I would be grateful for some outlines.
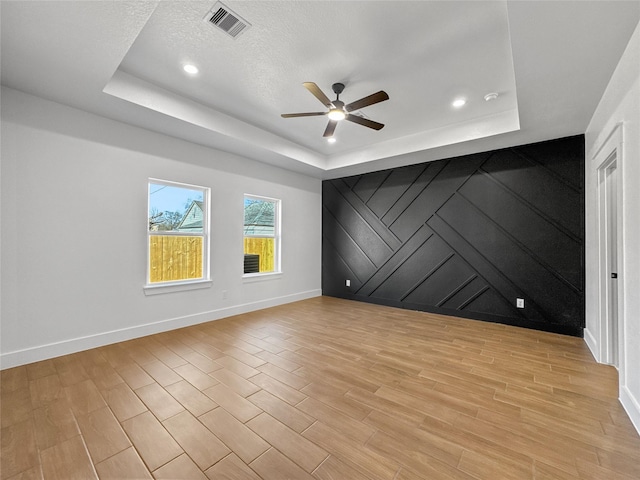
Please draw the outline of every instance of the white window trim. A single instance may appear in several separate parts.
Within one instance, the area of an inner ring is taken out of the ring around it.
[[[193,290],[208,288],[213,284],[212,280],[195,280],[193,281],[180,281],[152,284],[148,284],[143,287],[146,296]]]
[[[243,196],[243,243],[245,238],[272,238],[261,235],[244,235],[244,203],[247,198],[257,200],[269,201],[275,203],[274,219],[275,227],[275,235],[274,233],[275,244],[274,248],[275,254],[274,271],[267,272],[247,273],[242,275],[243,281],[248,282],[273,279],[276,279],[282,276],[281,259],[281,236],[282,200],[275,198],[245,193]]]
[[[210,277],[210,221],[211,189],[203,186],[154,178],[149,178],[147,182],[147,205],[146,238],[147,242],[146,267],[146,279],[143,288],[145,295],[153,295],[199,289],[209,288],[213,283]],[[203,204],[206,210],[203,215],[203,233],[194,235],[194,232],[178,232],[172,231],[156,233],[150,231],[148,225],[149,206],[150,201],[149,188],[152,183],[157,184],[202,191],[203,193]],[[150,238],[153,236],[203,236],[202,271],[202,278],[173,281],[150,283]]]
[[[281,278],[283,274],[280,272],[267,272],[261,273],[257,273],[243,274],[243,283],[249,283],[268,280]]]

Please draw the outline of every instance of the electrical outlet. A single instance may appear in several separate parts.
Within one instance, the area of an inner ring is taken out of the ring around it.
[[[346,282],[346,286],[349,287],[351,286],[351,283],[349,279],[347,279]]]
[[[516,304],[517,308],[525,308],[524,301],[524,299],[522,298],[517,298],[517,300]]]

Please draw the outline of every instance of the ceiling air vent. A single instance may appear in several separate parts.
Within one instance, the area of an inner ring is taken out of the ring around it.
[[[210,24],[221,30],[235,39],[252,25],[220,2],[217,2],[203,19]]]

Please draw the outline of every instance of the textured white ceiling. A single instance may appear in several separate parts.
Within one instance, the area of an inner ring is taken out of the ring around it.
[[[235,40],[201,20],[211,7],[211,2],[162,2],[136,39],[120,66],[122,71],[174,92],[178,92],[202,104],[326,155],[344,152],[380,142],[517,109],[515,83],[505,2],[227,2],[253,26]],[[383,89],[392,97],[389,101],[361,110],[367,117],[387,124],[380,132],[349,123],[340,124],[336,132],[337,143],[330,146],[322,136],[327,121],[326,117],[287,119],[279,117],[282,112],[324,111],[325,107],[302,86],[303,81],[315,81],[331,99],[335,98],[330,86],[338,81],[347,85],[342,97],[347,103]],[[179,68],[185,63],[195,63],[201,72],[192,78]],[[469,99],[465,108],[455,109],[450,104],[459,95]],[[482,96],[493,91],[502,93],[498,101],[485,102]]]
[[[235,40],[202,21],[215,1],[162,1],[28,2],[3,0],[0,4],[2,25],[2,84],[115,119],[313,175],[329,177],[574,134],[583,132],[640,15],[640,1],[585,2],[423,1],[228,1],[223,3],[252,23],[252,27]],[[322,138],[326,117],[282,119],[280,113],[322,111],[323,107],[301,84],[305,81],[315,81],[332,99],[331,84],[339,81],[347,85],[341,99],[348,102],[384,89],[391,100],[362,109],[364,116],[386,124],[379,132],[344,121],[336,129],[337,144],[330,145]],[[195,63],[201,71],[192,77],[181,70],[183,63]],[[469,99],[464,108],[454,109],[450,103],[457,95]],[[482,97],[492,90],[501,94],[495,102],[485,102]]]

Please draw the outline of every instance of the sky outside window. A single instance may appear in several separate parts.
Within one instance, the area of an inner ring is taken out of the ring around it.
[[[190,205],[192,201],[203,201],[203,192],[199,190],[160,184],[149,183],[149,215],[153,212],[176,212],[183,214]]]

